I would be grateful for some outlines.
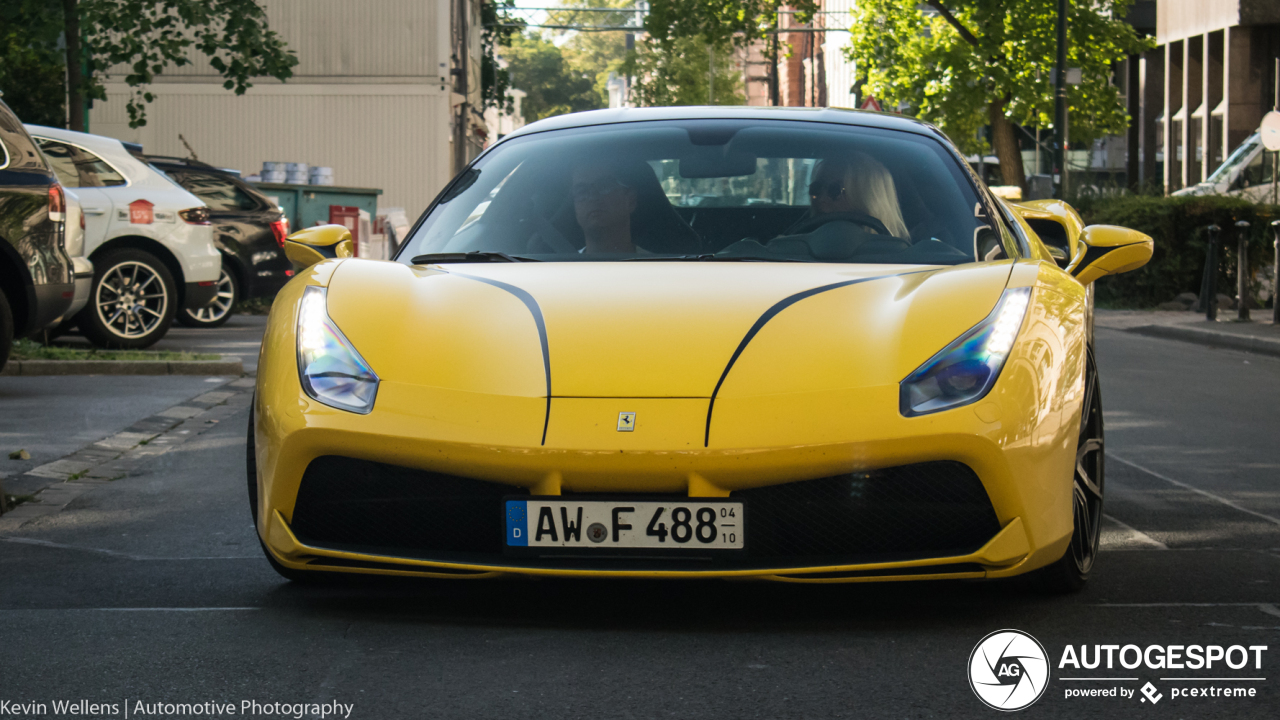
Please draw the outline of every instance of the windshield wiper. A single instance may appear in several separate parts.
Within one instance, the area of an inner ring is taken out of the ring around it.
[[[411,259],[412,264],[474,263],[495,262],[538,262],[538,260],[519,256],[515,256],[500,252],[489,252],[473,251],[462,253],[433,253],[418,255]]]

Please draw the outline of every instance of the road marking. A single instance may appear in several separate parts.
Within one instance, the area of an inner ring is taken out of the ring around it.
[[[67,610],[76,610],[110,612],[208,612],[231,611],[255,611],[263,608],[257,607],[196,607],[192,608],[171,607],[167,608],[64,608]]]
[[[1108,453],[1106,458],[1116,460],[1164,481],[1193,492],[1243,512],[1257,517],[1280,526],[1280,519],[1243,507],[1234,502],[1222,497],[1174,479],[1117,456],[1112,453]]]
[[[106,549],[70,545],[32,538],[12,537],[0,537],[0,541],[21,544],[33,545],[58,549],[71,550],[101,554],[137,561],[184,561],[207,560],[260,560],[260,556],[200,556],[178,557],[164,557],[137,555]]]
[[[1280,610],[1275,603],[1215,603],[1209,602],[1205,603],[1185,602],[1165,602],[1163,603],[1103,603],[1095,604],[1096,607],[1127,608],[1164,608],[1183,607],[1202,608],[1225,607],[1253,607],[1266,614],[1280,618]]]
[[[1113,516],[1104,513],[1103,517],[1129,533],[1131,539],[1141,544],[1150,546],[1155,549],[1164,550],[1170,549],[1165,544],[1156,540],[1148,535],[1117,519]]]

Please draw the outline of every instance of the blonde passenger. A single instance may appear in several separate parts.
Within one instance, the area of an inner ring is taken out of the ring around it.
[[[866,153],[857,151],[845,158],[824,160],[815,165],[809,189],[813,216],[844,212],[858,212],[879,219],[892,236],[910,241],[910,236],[902,215],[892,175],[884,165]]]

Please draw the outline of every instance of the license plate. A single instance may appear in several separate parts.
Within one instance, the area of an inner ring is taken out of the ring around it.
[[[710,501],[600,501],[506,500],[505,505],[507,547],[542,547],[616,549],[620,548],[712,550],[734,550],[744,548],[744,507],[742,502]]]

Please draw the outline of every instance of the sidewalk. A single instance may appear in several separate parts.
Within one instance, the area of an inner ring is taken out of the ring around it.
[[[1127,331],[1150,336],[1186,341],[1216,347],[1233,349],[1280,357],[1280,328],[1271,322],[1272,309],[1251,310],[1253,321],[1237,322],[1235,310],[1219,311],[1217,322],[1206,321],[1204,314],[1190,311],[1109,310],[1099,309],[1095,311],[1095,327]]]

